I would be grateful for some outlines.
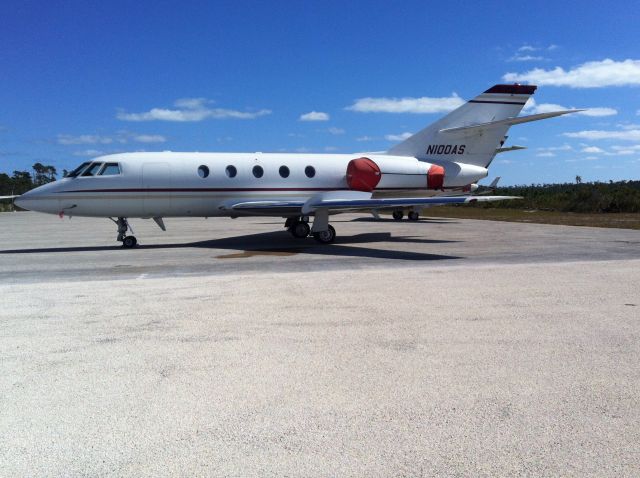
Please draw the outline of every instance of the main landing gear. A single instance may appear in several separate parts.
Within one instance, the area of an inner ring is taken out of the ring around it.
[[[285,226],[290,234],[294,237],[299,239],[303,239],[307,237],[311,232],[311,228],[308,223],[309,219],[307,215],[303,217],[287,218]]]
[[[118,232],[117,241],[122,242],[122,246],[125,248],[134,248],[137,244],[137,240],[134,235],[127,236],[126,234],[130,229],[132,233],[133,232],[126,218],[122,217],[118,217],[117,221],[109,217],[118,227]]]
[[[393,211],[392,216],[394,220],[399,221],[403,219],[404,214],[402,210],[397,210]],[[419,213],[416,211],[409,211],[407,216],[408,220],[413,221],[417,221],[419,218]]]
[[[311,234],[318,243],[327,244],[334,242],[336,235],[335,229],[330,225],[328,223],[328,214],[317,214],[314,220],[313,227],[312,229],[309,225],[309,217],[307,216],[288,218],[285,223],[285,226],[290,234],[294,237],[299,239],[303,239],[307,237]]]

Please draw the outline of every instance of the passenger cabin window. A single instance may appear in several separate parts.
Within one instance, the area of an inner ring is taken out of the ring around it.
[[[66,177],[70,177],[72,178],[77,176],[91,163],[88,161],[83,163],[79,166],[66,175],[68,176]]]
[[[254,166],[252,171],[255,178],[260,178],[263,176],[264,172],[263,168],[261,166],[257,165],[255,166]]]
[[[305,175],[310,178],[312,178],[315,176],[316,172],[314,167],[312,166],[307,166],[305,169]]]
[[[119,175],[120,173],[120,167],[118,163],[105,163],[104,167],[102,169],[99,173],[98,175],[102,176],[115,175]]]
[[[206,178],[208,177],[210,172],[208,167],[206,165],[202,165],[198,167],[198,175],[202,178]]]
[[[82,177],[89,176],[94,176],[98,171],[103,164],[102,162],[93,162],[81,175]]]
[[[281,177],[286,178],[290,175],[290,171],[288,167],[283,165],[279,169],[279,173]]]
[[[235,166],[229,165],[228,165],[225,170],[226,174],[229,178],[234,178],[237,174],[237,170]]]

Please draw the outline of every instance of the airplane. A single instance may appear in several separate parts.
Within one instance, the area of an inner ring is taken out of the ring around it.
[[[38,187],[15,198],[15,204],[23,209],[61,215],[110,218],[117,226],[117,239],[126,249],[137,245],[136,236],[128,235],[130,218],[152,218],[162,230],[166,230],[163,217],[214,217],[271,216],[285,218],[285,227],[296,239],[311,236],[321,244],[329,244],[336,239],[336,231],[329,223],[329,216],[340,213],[392,211],[396,219],[408,211],[409,220],[417,220],[421,208],[438,205],[516,199],[510,196],[470,195],[471,186],[488,175],[488,169],[496,154],[511,149],[503,147],[506,133],[511,126],[580,111],[568,110],[518,116],[528,99],[538,89],[535,85],[497,84],[385,152],[379,153],[336,154],[149,152],[110,154],[84,162],[60,180]]]

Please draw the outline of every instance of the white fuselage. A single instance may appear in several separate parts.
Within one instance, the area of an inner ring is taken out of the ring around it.
[[[202,153],[161,152],[157,153],[122,153],[95,158],[93,162],[118,163],[120,174],[83,176],[62,179],[26,193],[16,201],[19,206],[36,211],[81,216],[104,217],[169,217],[192,216],[197,217],[234,216],[239,214],[223,207],[228,201],[247,200],[305,200],[321,192],[350,190],[346,175],[347,166],[352,159],[367,157],[378,165],[382,173],[379,182],[372,192],[374,196],[405,196],[409,193],[430,196],[452,193],[487,176],[487,170],[481,167],[453,162],[437,162],[445,171],[443,188],[436,190],[427,188],[426,175],[432,164],[412,157],[369,154],[330,154]],[[254,173],[254,166],[259,166],[264,174],[258,178]],[[229,165],[237,171],[233,178],[228,173]],[[289,171],[285,178],[281,172],[283,166]]]

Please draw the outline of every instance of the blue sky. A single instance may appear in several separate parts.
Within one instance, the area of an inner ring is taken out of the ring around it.
[[[349,152],[387,150],[400,135],[417,130],[441,116],[459,97],[469,99],[496,83],[515,82],[539,84],[531,112],[549,110],[552,106],[590,108],[587,115],[575,115],[512,127],[508,144],[526,145],[528,150],[497,155],[489,176],[502,175],[504,184],[572,181],[578,174],[585,180],[640,179],[640,45],[638,41],[639,2],[527,2],[390,2],[382,1],[178,2],[4,1],[0,13],[0,172],[27,169],[37,161],[69,169],[87,157],[110,152],[170,150],[179,151]]]

